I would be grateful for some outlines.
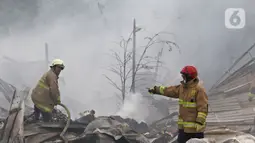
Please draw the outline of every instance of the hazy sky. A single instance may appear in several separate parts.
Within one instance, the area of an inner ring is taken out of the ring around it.
[[[10,23],[3,24],[10,32],[10,36],[2,36],[0,43],[1,56],[5,55],[18,61],[31,61],[44,60],[44,43],[48,42],[50,59],[59,58],[65,60],[66,68],[62,74],[65,79],[66,85],[61,88],[63,94],[85,104],[89,108],[95,108],[101,114],[116,112],[116,105],[108,106],[111,102],[115,103],[115,99],[114,94],[115,90],[101,74],[108,74],[115,80],[119,79],[105,69],[115,61],[109,57],[110,49],[119,48],[113,43],[119,41],[120,36],[128,37],[132,29],[132,19],[136,18],[138,26],[144,29],[137,34],[137,43],[138,47],[144,44],[143,37],[150,36],[160,31],[164,31],[174,33],[174,35],[165,35],[161,37],[162,39],[173,40],[180,46],[181,53],[175,48],[171,53],[165,48],[162,59],[166,68],[161,68],[160,72],[163,76],[168,72],[167,77],[160,77],[169,83],[177,83],[180,69],[185,65],[193,65],[197,66],[200,77],[204,82],[207,88],[211,86],[231,64],[233,59],[239,56],[255,42],[254,38],[255,34],[254,21],[252,18],[255,14],[253,7],[255,2],[251,0],[240,1],[238,0],[195,0],[191,1],[183,0],[80,0],[73,1],[65,0],[38,0],[39,3],[24,1],[24,5],[20,6],[15,5],[9,0],[3,3],[14,10],[7,15],[7,10],[0,10],[1,17]],[[225,8],[240,7],[246,9],[247,19],[245,28],[240,30],[229,30],[224,27],[224,14]],[[28,68],[22,71],[32,75],[29,83],[32,87],[41,75],[42,71]],[[153,55],[160,50],[160,44],[149,50],[148,54]],[[11,73],[6,65],[1,67],[1,73]],[[10,77],[2,77],[8,80],[8,78],[14,82],[19,83],[21,79],[14,79],[11,74]],[[102,14],[98,6],[98,2],[103,5]]]

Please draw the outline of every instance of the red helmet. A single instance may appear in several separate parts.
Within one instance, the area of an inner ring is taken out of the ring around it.
[[[191,78],[193,79],[197,77],[198,73],[197,74],[197,69],[193,66],[185,66],[181,71],[180,73],[186,75],[187,75]]]

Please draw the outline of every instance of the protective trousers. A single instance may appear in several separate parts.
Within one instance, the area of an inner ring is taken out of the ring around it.
[[[52,114],[48,112],[45,112],[41,110],[34,105],[34,110],[35,120],[39,120],[41,114],[44,122],[49,122],[51,120],[52,116]]]
[[[178,140],[177,138],[178,143],[186,143],[189,139],[194,138],[200,138],[198,139],[203,138],[204,138],[204,133],[203,132],[199,133],[185,133],[184,130],[180,130],[179,128]]]

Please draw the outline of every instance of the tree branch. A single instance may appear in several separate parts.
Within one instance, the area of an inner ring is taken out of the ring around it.
[[[123,65],[123,62],[120,57],[118,53],[117,52],[113,52],[114,55],[117,61],[117,63],[118,61],[120,65]]]
[[[155,38],[159,36],[159,33],[155,34],[154,36],[150,37],[146,37],[144,38],[149,40],[148,42],[144,47],[144,49],[142,55],[141,55],[137,65],[136,68],[135,73],[139,70],[139,66],[141,65],[142,60],[143,60],[145,55],[147,51],[152,45],[160,43],[166,43],[169,47],[170,48],[169,51],[173,50],[172,49],[172,45],[173,45],[179,49],[179,47],[176,43],[171,41],[161,40],[160,41],[154,40]]]
[[[123,99],[119,97],[121,97],[119,94],[115,93],[115,95],[122,103]]]
[[[130,68],[127,73],[125,77],[127,79],[129,79],[131,77],[133,76],[129,76],[129,75],[132,70],[132,68]]]
[[[107,76],[103,75],[108,79],[112,86],[113,86],[121,92],[122,100],[122,102],[125,98],[126,94],[128,90],[125,90],[132,86],[127,85],[127,81],[133,76],[130,75],[133,69],[129,68],[130,64],[131,59],[132,61],[133,55],[133,51],[129,52],[128,49],[129,43],[133,40],[131,37],[133,33],[131,33],[126,41],[125,38],[121,37],[122,38],[118,44],[122,49],[123,51],[124,49],[123,53],[120,53],[112,50],[112,55],[116,61],[117,64],[113,65],[109,70],[114,73],[118,75],[120,78],[121,86],[119,86],[112,80]],[[140,72],[137,72],[142,69],[151,68],[149,67],[154,67],[152,63],[157,62],[160,60],[155,58],[150,56],[146,56],[147,51],[152,45],[160,43],[165,43],[170,47],[169,51],[171,51],[173,46],[177,47],[179,49],[178,45],[175,43],[170,41],[162,40],[155,40],[157,39],[155,38],[159,36],[159,32],[151,37],[144,37],[146,38],[143,38],[148,40],[147,44],[143,47],[143,51],[141,55],[138,60],[137,64],[135,66],[135,72],[134,74],[138,76]],[[136,77],[135,81],[143,80],[147,80],[143,77]],[[119,93],[118,96],[120,96]]]
[[[105,75],[104,75],[109,81],[110,84],[114,87],[120,91],[122,91],[120,87],[111,79],[107,76]]]
[[[112,68],[112,67],[108,70],[116,74],[121,76],[121,73],[114,68]]]
[[[135,72],[135,74],[138,70],[138,67],[140,64],[143,58],[149,47],[148,45],[150,45],[151,41],[153,41],[154,38],[158,36],[158,34],[156,34],[151,38],[152,37],[147,37],[144,39],[149,39],[149,41],[145,47],[141,56],[136,67]]]

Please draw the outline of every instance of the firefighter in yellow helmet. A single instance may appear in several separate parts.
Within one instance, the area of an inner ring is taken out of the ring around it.
[[[208,112],[208,98],[204,88],[199,85],[199,80],[197,76],[197,71],[195,67],[193,66],[186,66],[181,70],[181,74],[183,78],[183,80],[179,85],[167,87],[161,86],[154,86],[154,88],[149,89],[149,93],[162,95],[165,96],[179,99],[179,113],[178,126],[179,130],[178,139],[178,143],[186,143],[189,139],[194,138],[204,138],[204,132],[206,125],[206,119]]]
[[[54,59],[56,60],[53,60],[49,71],[44,74],[38,82],[36,86],[33,90],[31,96],[32,100],[34,104],[34,110],[35,120],[39,120],[40,115],[42,115],[43,119],[43,121],[47,122],[51,120],[52,116],[52,111],[54,108],[54,106],[58,105],[60,102],[60,93],[58,85],[58,80],[60,72],[65,68],[64,63],[63,61],[59,59]]]

